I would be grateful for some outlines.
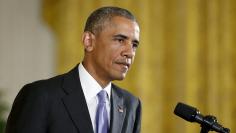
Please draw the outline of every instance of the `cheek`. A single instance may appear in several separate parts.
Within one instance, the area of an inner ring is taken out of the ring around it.
[[[116,57],[113,51],[109,50],[105,50],[101,53],[100,54],[100,61],[105,64],[102,65],[105,65],[108,69],[112,66],[114,61]]]
[[[99,49],[100,53],[99,53],[101,56],[100,55],[101,59],[101,61],[102,59],[104,63],[107,63],[105,64],[111,67],[111,64],[112,66],[114,62],[120,58],[121,58],[121,54],[122,48],[120,45],[115,43],[111,41],[110,41],[108,42],[103,43],[103,46],[101,45],[99,45],[103,47],[100,47],[99,46],[100,51]]]
[[[121,54],[121,50],[117,49],[118,50],[114,50],[111,54],[111,59],[114,61],[121,60],[119,59],[123,58]]]
[[[121,54],[121,49],[118,48],[120,47],[114,46],[112,48],[112,46],[108,48],[106,52],[106,56],[105,54],[106,58],[108,58],[110,60],[115,60],[120,57],[122,56],[120,56]]]

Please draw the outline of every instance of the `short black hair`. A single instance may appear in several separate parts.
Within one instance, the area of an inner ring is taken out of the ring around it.
[[[91,14],[87,19],[86,24],[84,30],[84,32],[87,31],[94,33],[100,33],[98,32],[102,31],[104,22],[108,21],[106,20],[110,20],[114,17],[119,16],[124,17],[131,20],[135,22],[137,22],[136,19],[132,13],[126,9],[118,7],[108,6],[107,7],[103,7],[99,8],[93,12]]]

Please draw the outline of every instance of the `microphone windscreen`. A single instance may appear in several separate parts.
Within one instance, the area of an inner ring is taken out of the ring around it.
[[[178,103],[175,108],[174,113],[178,116],[188,121],[193,122],[195,121],[195,117],[197,114],[198,110],[195,108],[190,106],[183,103]]]

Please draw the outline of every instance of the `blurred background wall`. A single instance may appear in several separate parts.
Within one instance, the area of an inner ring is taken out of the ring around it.
[[[17,92],[24,84],[37,79],[46,78],[56,74],[63,73],[69,70],[74,66],[82,59],[83,51],[81,43],[81,35],[87,17],[93,10],[101,6],[110,5],[126,8],[134,13],[140,23],[141,31],[141,44],[138,50],[135,62],[126,79],[122,82],[116,82],[141,98],[143,107],[143,114],[142,133],[195,133],[200,131],[199,125],[186,122],[173,114],[176,103],[180,101],[199,108],[203,114],[211,114],[217,116],[219,122],[231,129],[231,133],[236,132],[235,118],[236,110],[235,96],[236,92],[236,0],[118,0],[49,0],[23,0],[19,1],[15,0],[0,0],[0,72],[0,85],[3,95],[1,97],[10,107]]]
[[[53,34],[45,24],[43,20],[41,15],[42,10],[41,7],[42,1],[38,0],[0,0],[0,116],[0,124],[2,119],[6,120],[6,118],[9,112],[14,99],[19,90],[24,84],[40,79],[47,78],[55,74],[55,56],[54,50],[55,48]],[[6,108],[3,111],[3,105]],[[0,126],[0,133],[1,131],[1,124]]]

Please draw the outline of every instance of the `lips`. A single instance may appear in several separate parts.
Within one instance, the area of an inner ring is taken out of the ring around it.
[[[116,61],[116,64],[123,66],[125,69],[129,69],[129,68],[131,64],[131,60],[119,60],[121,61]]]
[[[126,62],[119,62],[118,64],[126,66],[128,69],[130,66],[130,64]]]

